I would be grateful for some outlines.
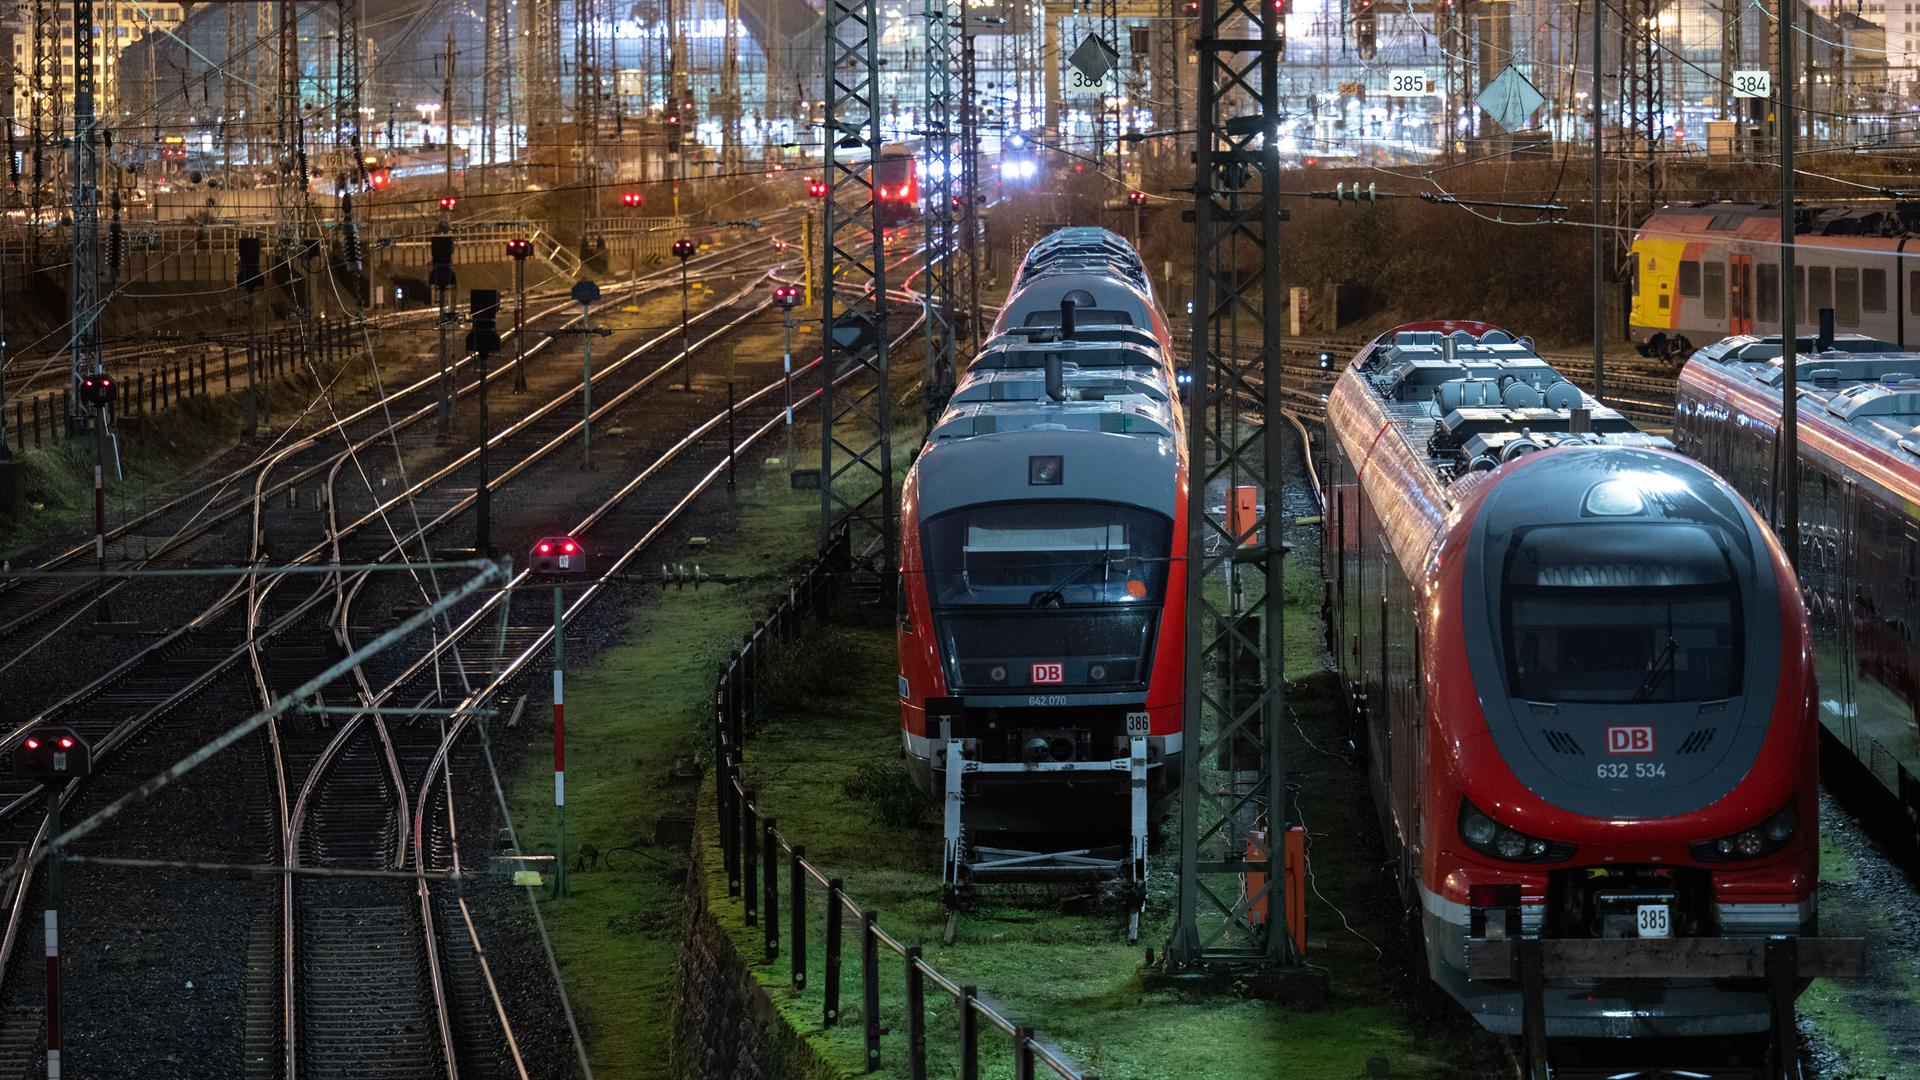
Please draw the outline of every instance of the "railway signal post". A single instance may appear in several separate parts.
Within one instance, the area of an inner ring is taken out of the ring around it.
[[[785,465],[791,475],[796,463],[793,418],[792,387],[792,344],[793,332],[797,324],[793,311],[801,301],[800,288],[792,285],[781,285],[774,288],[773,303],[782,310],[784,334],[783,366],[784,420],[786,438]]]
[[[56,843],[61,834],[60,811],[67,780],[90,775],[90,746],[74,731],[62,728],[42,728],[25,737],[13,752],[16,776],[40,782],[48,796],[46,835],[46,898],[43,918],[46,972],[46,1058],[48,1080],[58,1080],[61,1075],[61,1001],[59,935],[59,870],[61,853]]]
[[[514,273],[516,300],[514,335],[516,347],[514,391],[520,393],[526,391],[526,380],[524,364],[526,352],[524,323],[526,302],[525,281],[525,264],[532,251],[532,242],[525,238],[516,238],[508,241],[508,251],[514,262]]]
[[[257,357],[255,321],[255,297],[263,282],[261,270],[261,240],[257,237],[240,237],[237,242],[237,283],[246,297],[245,314],[247,340],[245,351],[247,367],[247,402],[245,410],[244,433],[249,437],[256,435],[261,421],[261,402],[257,385]]]
[[[583,351],[583,375],[582,390],[583,412],[582,437],[582,469],[591,470],[590,428],[591,422],[591,340],[594,335],[611,336],[611,329],[592,327],[590,319],[590,306],[601,298],[601,292],[596,283],[586,278],[576,282],[570,291],[571,298],[582,305],[582,326],[563,330],[581,335]]]
[[[688,261],[695,252],[696,246],[692,240],[683,238],[673,241],[672,254],[681,261],[682,304],[681,319],[681,331],[683,382],[683,390],[691,391],[692,357],[690,351],[689,324],[689,294]]]
[[[567,856],[567,825],[565,795],[564,654],[564,589],[568,579],[585,574],[587,558],[584,548],[574,536],[543,537],[533,545],[530,558],[531,571],[537,578],[553,582],[553,675],[554,799],[556,822],[554,897],[561,898],[569,895]]]
[[[83,408],[90,408],[95,416],[94,426],[96,457],[93,473],[95,534],[94,545],[98,575],[95,586],[95,624],[105,624],[111,621],[105,594],[106,588],[104,472],[107,458],[109,408],[115,396],[117,384],[105,370],[95,370],[82,376],[80,383],[80,398]]]
[[[431,259],[429,283],[436,290],[438,307],[439,355],[439,392],[438,431],[443,435],[450,433],[455,410],[454,378],[449,359],[448,333],[452,316],[451,299],[456,278],[453,268],[454,239],[451,235],[441,234],[430,237],[430,255]],[[448,200],[442,199],[443,208]]]
[[[470,295],[470,328],[466,342],[467,350],[475,355],[479,384],[477,394],[478,422],[477,453],[480,476],[476,494],[476,519],[475,550],[483,554],[490,550],[490,489],[488,403],[488,358],[499,349],[500,340],[495,328],[499,299],[497,290],[471,290]]]

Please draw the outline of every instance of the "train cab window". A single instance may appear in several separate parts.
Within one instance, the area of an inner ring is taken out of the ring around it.
[[[1167,576],[1170,524],[1164,517],[1141,509],[1109,504],[1035,501],[984,505],[941,515],[927,524],[927,566],[934,605],[1014,605],[1038,609],[1106,604],[1159,604]]]
[[[1844,328],[1857,328],[1860,321],[1859,269],[1855,268],[1834,268],[1834,303],[1837,326]]]
[[[1726,292],[1725,288],[1726,268],[1724,263],[1717,261],[1701,263],[1702,273],[1703,316],[1712,319],[1721,319],[1726,317]]]
[[[1832,268],[1815,266],[1808,268],[1808,303],[1810,311],[1816,314],[1820,310],[1834,306],[1834,286]]]
[[[1908,297],[1909,314],[1920,315],[1920,270],[1909,270]]]
[[[1860,270],[1861,290],[1860,310],[1867,314],[1884,314],[1887,310],[1887,278],[1885,269],[1872,268]]]
[[[1504,650],[1510,691],[1515,697],[1536,701],[1617,705],[1725,699],[1740,694],[1743,648],[1738,585],[1723,549],[1708,529],[1697,525],[1587,524],[1528,529],[1512,546],[1504,573]],[[1661,553],[1656,559],[1647,556],[1651,544]]]
[[[1778,264],[1763,264],[1757,266],[1758,281],[1757,285],[1758,319],[1765,323],[1776,323],[1779,319],[1780,270]]]
[[[1680,296],[1688,298],[1697,297],[1701,294],[1701,267],[1699,261],[1685,260],[1679,263],[1677,288]]]

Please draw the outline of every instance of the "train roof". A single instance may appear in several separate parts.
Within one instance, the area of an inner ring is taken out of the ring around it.
[[[1562,445],[1606,445],[1672,448],[1667,439],[1641,432],[1628,420],[1569,381],[1539,354],[1531,341],[1491,327],[1482,333],[1403,328],[1378,338],[1352,369],[1378,400],[1389,425],[1443,485],[1467,473],[1487,471],[1526,453]]]
[[[1777,204],[1716,201],[1664,207],[1654,212],[1641,226],[1641,232],[1668,235],[1703,233],[1731,233],[1740,238],[1778,239],[1780,214]],[[1796,208],[1795,234],[1813,237],[1897,237],[1920,230],[1920,202],[1900,202],[1889,207],[1807,206]]]
[[[1064,361],[1061,366],[1064,397],[1057,401],[1047,393],[1045,367],[974,370],[958,385],[947,407],[929,435],[929,444],[1016,431],[1063,431],[1094,432],[1151,438],[1172,438],[1178,431],[1176,408],[1163,373],[1154,366],[1085,369]]]
[[[990,340],[970,364],[969,371],[983,371],[991,369],[1043,369],[1051,355],[1056,355],[1079,369],[1134,367],[1159,370],[1165,367],[1165,360],[1152,336],[1130,328],[1123,328],[1124,334],[1097,337],[1087,334],[1088,328],[1076,328],[1075,339],[1061,341],[1055,336],[1004,335]]]
[[[1143,262],[1133,248],[1117,234],[1100,227],[1073,227],[1056,231],[1034,244],[1023,258],[1012,287],[1015,292],[1036,280],[1052,274],[1108,274],[1124,278],[1151,297],[1152,289]]]
[[[1909,465],[1920,464],[1920,353],[1891,351],[1861,353],[1836,349],[1797,356],[1795,365],[1802,419],[1823,423],[1898,457],[1904,456]],[[1778,411],[1785,371],[1781,358],[1747,359],[1733,355],[1711,356],[1704,349],[1695,356],[1696,363],[1768,399]]]
[[[1089,271],[1062,271],[1016,282],[993,328],[997,334],[1018,327],[1056,327],[1061,325],[1061,304],[1070,300],[1075,304],[1075,318],[1077,326],[1122,325],[1151,330],[1155,326],[1153,297],[1142,285],[1103,270]]]
[[[1783,336],[1776,334],[1771,336],[1735,335],[1703,347],[1695,352],[1696,357],[1717,362],[1738,360],[1761,361],[1778,359],[1782,353]],[[1896,344],[1854,333],[1836,335],[1831,345],[1831,351],[1858,353],[1896,352],[1899,348]],[[1818,352],[1816,336],[1796,336],[1800,351],[1809,354]]]

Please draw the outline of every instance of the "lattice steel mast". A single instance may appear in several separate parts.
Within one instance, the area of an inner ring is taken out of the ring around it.
[[[825,23],[825,169],[829,191],[824,208],[822,313],[824,350],[822,411],[821,522],[823,548],[841,528],[849,531],[855,572],[879,581],[882,594],[890,596],[896,567],[884,247],[871,178],[883,141],[879,92],[878,26],[874,0],[827,0]],[[852,287],[845,296],[835,285]]]
[[[81,376],[101,368],[96,322],[101,302],[99,253],[98,128],[95,106],[96,81],[93,0],[73,0],[71,11],[74,40],[73,116],[74,128],[71,149],[71,216],[72,220],[70,376],[72,381],[70,428],[76,431],[85,425],[87,410],[80,393]]]
[[[955,225],[956,193],[960,186],[955,153],[953,82],[961,62],[959,43],[963,37],[966,18],[965,0],[958,2],[958,19],[951,18],[944,0],[928,0],[924,15],[926,40],[925,57],[926,96],[923,144],[926,161],[925,177],[927,242],[924,247],[926,362],[922,400],[929,431],[951,393],[958,356],[955,325]]]
[[[1177,973],[1232,967],[1276,969],[1299,963],[1286,923],[1286,874],[1275,872],[1289,815],[1286,802],[1282,510],[1284,423],[1280,423],[1282,276],[1274,262],[1280,256],[1277,142],[1269,137],[1279,118],[1280,14],[1266,0],[1200,0],[1195,205],[1195,266],[1188,511],[1185,735],[1179,811],[1180,865],[1176,921],[1168,946],[1169,968]],[[1233,488],[1254,486],[1266,504],[1250,535],[1237,535],[1225,519]],[[1243,873],[1267,874],[1268,886],[1253,898],[1239,899]],[[1257,923],[1246,918],[1246,904],[1263,900],[1274,917]],[[1249,846],[1267,849],[1258,860],[1249,857]]]

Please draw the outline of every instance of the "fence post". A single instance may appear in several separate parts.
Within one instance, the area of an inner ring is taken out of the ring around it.
[[[792,861],[790,867],[790,930],[791,986],[796,993],[804,991],[806,983],[806,906],[807,876],[804,860],[805,850],[803,845],[795,844],[792,850]]]
[[[26,434],[24,421],[25,415],[25,408],[23,399],[15,398],[15,415],[14,430],[17,449],[25,451],[25,440]]]
[[[742,800],[741,829],[739,840],[743,865],[743,880],[744,923],[748,926],[756,926],[757,895],[758,891],[757,870],[758,841],[756,823],[757,811],[753,803],[755,792],[745,791]]]
[[[920,965],[922,948],[915,946],[908,948],[906,957],[908,1037],[907,1041],[910,1080],[926,1080],[926,1037],[924,991],[924,973]]]
[[[766,962],[770,964],[777,960],[779,949],[779,842],[776,819],[765,816],[762,820],[764,883],[762,922],[764,930],[764,954]]]
[[[828,881],[826,897],[826,941],[823,1027],[830,1028],[837,1026],[841,983],[842,959],[842,924],[845,910],[842,879],[832,878]]]
[[[879,1000],[879,944],[876,930],[877,912],[872,909],[862,912],[861,937],[861,955],[863,986],[863,1003],[866,1061],[865,1072],[875,1072],[881,1067]]]
[[[739,896],[741,892],[741,859],[738,844],[739,819],[742,811],[742,800],[738,782],[739,772],[738,759],[734,749],[730,747],[723,758],[720,781],[724,785],[722,802],[725,809],[725,819],[722,825],[723,845],[723,860],[728,878],[728,896]]]
[[[41,411],[40,399],[36,397],[33,401],[33,431],[35,448],[42,447]]]
[[[148,381],[147,414],[156,416],[159,411],[159,373],[155,371],[152,379]]]
[[[133,382],[132,392],[129,403],[129,410],[132,417],[142,416],[144,411],[141,406],[141,395],[145,385],[146,373],[142,371],[135,374]]]
[[[230,394],[232,390],[233,378],[231,367],[231,347],[223,342],[221,349],[222,354],[223,386],[223,393]]]
[[[1034,1030],[1030,1025],[1019,1024],[1014,1035],[1015,1065],[1015,1080],[1034,1080],[1036,1063],[1033,1045]]]
[[[960,1021],[961,1043],[960,1080],[978,1080],[979,1074],[978,1052],[979,1042],[977,1004],[978,987],[962,986],[960,1005]]]
[[[61,390],[61,408],[60,417],[65,418],[72,417],[73,413],[71,396],[71,388]],[[58,430],[59,425],[55,424],[50,418],[50,429]]]

